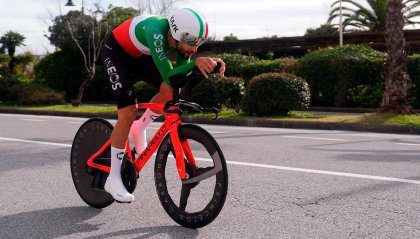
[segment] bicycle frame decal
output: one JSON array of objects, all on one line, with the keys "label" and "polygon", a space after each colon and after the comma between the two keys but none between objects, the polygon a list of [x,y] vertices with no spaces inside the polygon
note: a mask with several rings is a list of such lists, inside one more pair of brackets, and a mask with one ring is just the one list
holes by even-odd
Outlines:
[{"label": "bicycle frame decal", "polygon": [[[164,112],[165,120],[164,122],[149,142],[145,150],[134,159],[130,148],[129,142],[126,143],[126,150],[128,157],[135,167],[137,174],[139,173],[153,155],[158,148],[162,141],[169,132],[171,141],[174,148],[177,168],[180,179],[186,179],[186,172],[184,158],[184,151],[190,163],[195,165],[195,161],[188,143],[185,139],[181,144],[178,133],[178,128],[181,124],[180,115],[172,113],[167,113],[163,111],[164,104],[158,104],[148,103],[146,104],[138,104],[136,108],[141,109],[151,108]],[[88,159],[87,164],[88,166],[110,173],[110,167],[95,163],[94,160],[106,150],[110,147],[111,143],[109,139],[99,150]]]}]

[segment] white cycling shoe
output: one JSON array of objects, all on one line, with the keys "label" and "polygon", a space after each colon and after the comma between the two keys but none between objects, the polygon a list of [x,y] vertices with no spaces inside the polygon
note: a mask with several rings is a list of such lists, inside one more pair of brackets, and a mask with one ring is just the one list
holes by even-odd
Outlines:
[{"label": "white cycling shoe", "polygon": [[113,197],[117,202],[128,203],[134,201],[134,196],[127,191],[122,182],[121,177],[109,176],[108,177],[104,186],[105,191],[111,194]]}]

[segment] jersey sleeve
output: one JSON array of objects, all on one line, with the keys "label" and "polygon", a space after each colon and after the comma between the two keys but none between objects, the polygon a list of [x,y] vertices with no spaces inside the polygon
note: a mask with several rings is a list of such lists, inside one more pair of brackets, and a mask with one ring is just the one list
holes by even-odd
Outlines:
[{"label": "jersey sleeve", "polygon": [[167,53],[168,47],[168,43],[164,33],[155,28],[148,28],[146,32],[146,38],[150,51],[150,53],[165,83],[171,86],[170,77],[179,74],[186,74],[194,68],[195,64],[195,60],[192,61],[188,60],[182,60],[181,57],[177,56],[177,67],[173,67]]}]

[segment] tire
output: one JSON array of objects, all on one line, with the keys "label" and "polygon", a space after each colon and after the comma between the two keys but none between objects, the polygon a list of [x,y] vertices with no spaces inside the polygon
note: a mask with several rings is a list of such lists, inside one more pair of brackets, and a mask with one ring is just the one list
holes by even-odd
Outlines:
[{"label": "tire", "polygon": [[[194,180],[197,175],[205,175],[197,172],[202,172],[207,171],[214,172],[211,177],[200,179],[199,183],[184,184],[180,181],[177,171],[176,164],[169,133],[166,137],[159,148],[156,158],[155,167],[155,184],[159,199],[164,209],[173,220],[184,227],[193,228],[197,228],[205,226],[212,222],[219,214],[222,209],[226,199],[228,187],[228,176],[226,162],[220,147],[212,136],[202,128],[195,125],[187,124],[179,127],[179,136],[181,140],[187,139],[190,145],[198,167],[193,171],[187,169],[188,178]],[[189,195],[186,200],[182,200],[182,196],[184,189],[189,187],[193,187]],[[181,206],[181,201],[184,201],[184,206]],[[186,159],[186,168],[188,168],[188,163]],[[210,163],[210,167],[203,167]]]},{"label": "tire", "polygon": [[[83,201],[93,208],[104,208],[112,204],[114,201],[113,197],[108,193],[103,190],[103,186],[108,175],[109,174],[98,170],[89,168],[86,163],[89,157],[99,150],[106,142],[110,137],[114,127],[107,121],[101,118],[94,118],[88,120],[81,126],[76,134],[72,145],[71,154],[71,172],[73,181],[77,191]],[[102,160],[96,162],[110,166],[110,148],[97,158]]]}]

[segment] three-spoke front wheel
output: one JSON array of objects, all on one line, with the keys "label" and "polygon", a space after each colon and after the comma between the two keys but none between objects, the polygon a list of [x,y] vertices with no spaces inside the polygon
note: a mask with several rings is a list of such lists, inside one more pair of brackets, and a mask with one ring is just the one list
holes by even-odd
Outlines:
[{"label": "three-spoke front wheel", "polygon": [[158,195],[162,205],[170,217],[180,225],[191,228],[196,228],[205,226],[212,222],[219,214],[225,202],[228,188],[228,177],[226,163],[222,152],[219,146],[213,137],[206,131],[198,126],[188,124],[179,127],[179,134],[180,140],[187,140],[196,161],[196,166],[191,166],[185,158],[188,180],[181,181],[178,176],[175,159],[173,152],[173,147],[169,135],[163,141],[157,153],[155,167],[155,182]]}]

